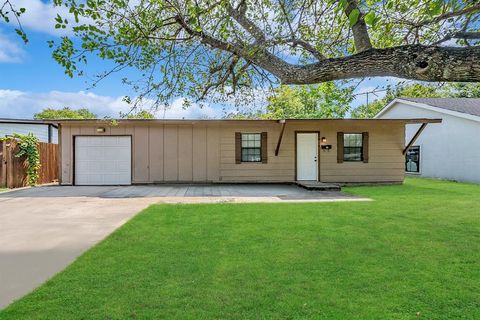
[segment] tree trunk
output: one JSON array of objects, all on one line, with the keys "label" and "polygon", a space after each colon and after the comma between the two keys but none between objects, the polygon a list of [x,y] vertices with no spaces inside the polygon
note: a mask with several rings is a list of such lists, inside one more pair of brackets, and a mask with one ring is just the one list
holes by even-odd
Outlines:
[{"label": "tree trunk", "polygon": [[390,76],[423,81],[452,82],[480,82],[480,47],[430,47],[419,45],[409,45],[383,49],[371,49],[348,57],[327,59],[319,62],[303,66],[297,66],[291,65],[287,68],[283,68],[281,73],[271,72],[281,79],[284,84],[313,84],[326,81],[377,76]]}]

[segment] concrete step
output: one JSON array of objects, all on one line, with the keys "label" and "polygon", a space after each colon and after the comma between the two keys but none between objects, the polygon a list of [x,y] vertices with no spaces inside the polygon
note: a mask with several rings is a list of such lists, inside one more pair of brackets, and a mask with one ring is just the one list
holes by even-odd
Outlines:
[{"label": "concrete step", "polygon": [[336,184],[319,182],[320,181],[296,181],[297,185],[308,190],[327,191],[341,191],[341,186]]}]

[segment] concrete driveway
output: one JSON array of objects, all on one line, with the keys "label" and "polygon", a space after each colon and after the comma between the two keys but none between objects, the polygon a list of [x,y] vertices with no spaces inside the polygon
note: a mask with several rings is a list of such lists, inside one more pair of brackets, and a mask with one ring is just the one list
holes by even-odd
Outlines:
[{"label": "concrete driveway", "polygon": [[0,193],[0,309],[26,294],[62,270],[82,253],[115,230],[148,205],[157,202],[171,203],[186,202],[190,203],[209,202],[273,202],[296,201],[351,201],[366,200],[338,192],[322,192],[310,191],[291,185],[163,185],[157,186],[95,187],[46,186]]},{"label": "concrete driveway", "polygon": [[157,201],[155,198],[114,199],[91,197],[16,197],[17,192],[9,192],[0,196],[0,309],[29,292],[63,269],[82,253],[127,221],[138,212],[150,204]]}]

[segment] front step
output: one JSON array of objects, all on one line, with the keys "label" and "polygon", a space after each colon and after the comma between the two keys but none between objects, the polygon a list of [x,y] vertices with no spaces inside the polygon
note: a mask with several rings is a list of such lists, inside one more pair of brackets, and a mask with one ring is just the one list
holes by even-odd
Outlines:
[{"label": "front step", "polygon": [[297,185],[308,190],[325,191],[341,191],[341,186],[336,184],[326,183],[321,182],[317,181],[296,181],[296,185]]}]

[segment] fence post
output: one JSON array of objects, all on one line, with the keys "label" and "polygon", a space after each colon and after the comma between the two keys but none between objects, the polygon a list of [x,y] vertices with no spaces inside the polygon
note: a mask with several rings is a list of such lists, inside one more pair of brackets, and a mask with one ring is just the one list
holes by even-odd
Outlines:
[{"label": "fence post", "polygon": [[5,188],[7,187],[7,176],[6,178],[7,173],[7,169],[6,152],[6,146],[7,142],[5,139],[4,141],[0,141],[0,143],[2,146],[1,150],[2,152],[0,156],[0,166],[1,170],[0,175],[0,187]]}]

